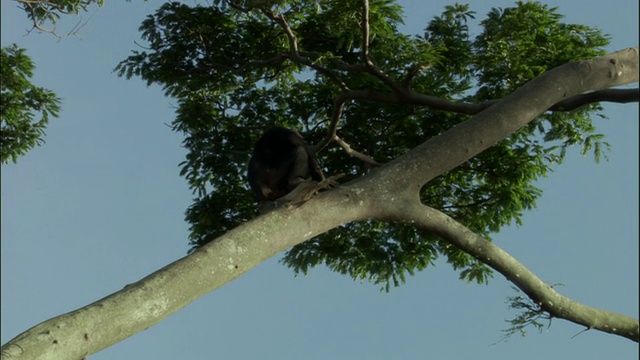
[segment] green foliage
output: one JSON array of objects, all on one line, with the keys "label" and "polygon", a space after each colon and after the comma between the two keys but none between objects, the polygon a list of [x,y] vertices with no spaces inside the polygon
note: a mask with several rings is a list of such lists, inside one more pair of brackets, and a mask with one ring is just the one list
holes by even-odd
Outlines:
[{"label": "green foliage", "polygon": [[477,52],[477,63],[474,67],[478,74],[478,78],[481,88],[479,93],[488,98],[501,98],[530,80],[553,68],[572,61],[588,59],[604,54],[600,48],[608,43],[608,37],[603,35],[598,30],[582,25],[560,23],[563,16],[555,12],[556,8],[550,8],[535,2],[526,2],[518,1],[517,7],[504,9],[493,9],[482,23],[484,30],[475,40],[475,48]]},{"label": "green foliage", "polygon": [[[400,33],[402,10],[394,1],[379,0],[370,1],[368,58],[386,75],[387,82],[366,69],[363,40],[363,10],[361,1],[318,0],[313,2],[275,1],[217,1],[211,6],[190,6],[178,3],[166,3],[144,21],[140,29],[148,50],[135,52],[115,68],[122,77],[140,76],[150,84],[160,84],[168,95],[178,99],[178,112],[172,127],[186,136],[183,144],[189,152],[181,170],[197,197],[185,215],[191,226],[191,244],[195,249],[258,214],[244,176],[253,143],[270,125],[296,127],[311,144],[319,142],[332,116],[334,99],[347,89],[393,94],[390,82],[409,84],[415,92],[448,99],[476,102],[501,98],[547,70],[570,61],[599,55],[608,38],[591,28],[561,22],[562,17],[552,9],[535,2],[518,2],[515,7],[490,12],[477,36],[470,35],[468,22],[476,18],[468,5],[447,6],[442,14],[427,22],[423,35],[411,36]],[[606,145],[595,131],[590,118],[601,109],[595,104],[572,112],[544,114],[529,126],[457,168],[434,179],[421,190],[423,202],[451,216],[484,237],[511,223],[520,224],[523,211],[532,209],[541,193],[534,183],[561,161],[567,148],[576,145],[599,156]],[[282,261],[301,274],[320,264],[358,279],[366,279],[387,289],[404,282],[407,275],[424,269],[441,256],[460,272],[461,280],[485,283],[492,274],[487,267],[429,233],[404,225],[367,221],[343,226],[290,249]],[[468,116],[419,106],[370,101],[352,101],[345,105],[337,133],[353,148],[382,163],[395,159],[421,143],[466,120]],[[348,180],[365,175],[370,167],[346,155],[333,145],[318,154],[327,174],[346,173]]]},{"label": "green foliage", "polygon": [[[526,336],[526,329],[532,327],[541,332],[546,328],[550,327],[552,318],[550,314],[544,311],[540,305],[531,300],[532,299],[517,288],[512,286],[511,288],[519,294],[507,298],[507,303],[510,309],[516,310],[518,314],[512,319],[507,321],[511,326],[507,329],[502,331],[505,333],[501,341],[505,341],[515,334],[519,334],[523,337]],[[562,285],[560,284],[556,284],[553,287]],[[542,322],[546,322],[546,325]]]},{"label": "green foliage", "polygon": [[73,14],[78,14],[81,12],[86,12],[89,6],[95,4],[101,7],[104,3],[104,0],[50,0],[46,1],[40,0],[16,0],[21,6],[26,13],[28,18],[38,25],[42,25],[47,22],[54,24],[59,20],[62,15]]},{"label": "green foliage", "polygon": [[[30,58],[25,54],[25,50],[14,44],[2,49],[0,55],[1,70],[0,93],[1,102],[0,109],[0,142],[2,151],[1,156],[2,163],[7,163],[11,160],[15,163],[18,157],[25,154],[34,147],[43,143],[44,132],[50,116],[57,117],[60,109],[60,99],[50,90],[34,86],[29,80],[33,75],[34,65]],[[35,119],[38,112],[40,116],[40,120]]]}]

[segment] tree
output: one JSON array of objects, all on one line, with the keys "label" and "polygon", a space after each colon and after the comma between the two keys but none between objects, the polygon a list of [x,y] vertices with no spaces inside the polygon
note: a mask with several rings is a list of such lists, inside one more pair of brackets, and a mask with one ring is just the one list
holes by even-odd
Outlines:
[{"label": "tree", "polygon": [[[14,44],[2,49],[0,55],[2,78],[0,84],[0,95],[2,104],[0,108],[0,142],[2,149],[1,159],[2,163],[7,163],[11,160],[15,163],[18,157],[25,154],[37,145],[41,145],[44,141],[42,137],[50,116],[57,117],[60,109],[60,99],[52,91],[33,85],[28,79],[32,77],[35,66],[29,57],[25,54],[26,50]],[[36,112],[40,114],[40,119],[35,121]]]},{"label": "tree", "polygon": [[[238,8],[215,11],[203,8],[191,13],[189,8],[170,3],[159,12],[167,17],[149,18],[146,28],[153,52],[135,54],[120,69],[143,75],[149,82],[158,82],[182,102],[176,126],[187,133],[186,145],[194,149],[184,169],[195,190],[205,189],[188,216],[199,215],[193,223],[194,245],[203,245],[201,250],[98,304],[55,319],[59,325],[71,318],[87,327],[70,329],[81,343],[91,343],[87,353],[116,340],[109,329],[126,330],[117,336],[125,336],[158,320],[173,309],[226,282],[273,254],[349,221],[369,220],[352,226],[342,226],[339,234],[310,248],[294,249],[290,264],[302,271],[324,261],[332,268],[359,276],[368,276],[385,285],[427,265],[436,252],[443,253],[465,278],[485,282],[488,270],[479,263],[485,263],[504,274],[553,315],[603,329],[602,317],[618,322],[616,331],[635,330],[629,337],[637,341],[637,321],[570,304],[558,305],[568,301],[482,237],[514,219],[536,199],[529,198],[531,176],[543,176],[546,165],[561,160],[562,150],[575,143],[596,148],[598,137],[589,139],[588,111],[566,114],[554,112],[533,120],[550,108],[565,109],[574,101],[585,101],[584,92],[595,90],[591,95],[603,102],[608,87],[637,81],[637,49],[546,71],[570,60],[595,57],[594,49],[579,49],[567,60],[543,68],[525,62],[527,54],[512,63],[541,77],[521,87],[529,78],[512,77],[478,80],[472,75],[490,72],[478,64],[457,64],[468,73],[459,77],[446,70],[454,56],[442,56],[457,49],[445,42],[461,39],[449,36],[424,36],[442,48],[440,53],[417,41],[394,44],[397,35],[383,33],[393,16],[376,20],[356,6],[351,14],[338,4],[326,9],[326,20],[361,19],[361,26],[352,26],[354,44],[362,37],[361,46],[348,45],[349,34],[321,37],[310,44],[327,44],[329,55],[298,47],[292,22],[267,8],[247,13]],[[250,143],[227,152],[219,146],[242,142],[242,124],[251,129],[248,119],[265,124],[317,117],[318,121],[307,120],[307,129],[325,129],[328,140],[339,144],[344,137],[365,161],[364,170],[376,163],[390,162],[362,177],[358,164],[340,163],[335,150],[322,158],[330,172],[345,170],[354,180],[295,209],[282,209],[257,218],[209,243],[218,227],[209,223],[218,203],[206,200],[229,193],[228,201],[243,196],[235,207],[220,210],[222,226],[241,217],[243,208],[250,215],[253,207],[246,193],[232,191],[244,167],[241,161],[221,163],[223,157],[246,157]],[[454,95],[464,97],[476,80],[481,94],[495,94],[484,99],[477,94],[463,98],[478,105],[457,104],[419,93],[417,88]],[[384,56],[384,47],[407,49],[407,59],[433,51],[432,57],[411,66]],[[242,45],[241,39],[261,40],[285,54],[257,53],[264,48]],[[303,69],[302,64],[322,74],[313,80],[296,82],[292,74]],[[430,24],[449,17],[449,28],[464,27],[464,18],[453,10]],[[30,331],[47,334],[45,341],[68,339],[56,330],[48,334],[51,322]],[[148,310],[149,317],[132,322],[125,311],[133,306]],[[106,329],[91,328],[102,308],[112,319]],[[469,120],[442,113],[442,109],[475,112],[487,109]],[[31,351],[29,333],[2,349],[11,351],[14,344]],[[540,145],[542,136],[551,141],[564,140],[557,147]],[[401,224],[411,224],[421,230],[417,235]],[[165,33],[152,31],[156,23],[167,28]],[[203,47],[189,47],[188,39],[199,41]],[[379,100],[383,105],[346,101]],[[576,38],[563,44],[562,57]],[[506,17],[513,26],[527,22]],[[419,107],[426,105],[437,108],[434,114]],[[167,46],[164,35],[180,46]],[[215,187],[218,192],[205,196],[209,187]],[[561,313],[547,300],[570,312]],[[200,15],[200,23],[184,21]],[[390,9],[374,9],[371,13],[382,14]],[[206,49],[220,49],[209,58]],[[426,183],[422,200],[416,196]],[[613,92],[615,99],[629,92]],[[215,39],[216,48],[203,40]],[[229,21],[229,16],[238,16],[241,21]],[[470,48],[472,41],[457,41]],[[583,33],[574,28],[566,35]],[[396,105],[405,103],[413,106],[408,109]],[[370,130],[384,136],[370,137]],[[541,47],[534,41],[529,50]],[[562,100],[573,95],[579,96],[558,104]],[[506,142],[487,149],[509,136]],[[314,16],[299,16],[312,22]],[[518,33],[511,29],[502,35]],[[536,59],[547,59],[545,52]],[[277,28],[285,34],[279,39]],[[620,74],[612,80],[608,74]]]}]

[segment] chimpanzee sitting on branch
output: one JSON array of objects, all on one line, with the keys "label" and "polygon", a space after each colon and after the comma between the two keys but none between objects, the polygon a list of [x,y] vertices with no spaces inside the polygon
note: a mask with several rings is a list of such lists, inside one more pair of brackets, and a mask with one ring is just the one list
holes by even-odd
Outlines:
[{"label": "chimpanzee sitting on branch", "polygon": [[[284,198],[285,202],[303,202],[307,200],[318,191],[333,185],[335,177],[327,182],[316,158],[310,151],[308,146],[298,132],[282,127],[273,127],[265,132],[255,144],[248,168],[248,178],[251,189],[259,202],[260,208],[263,213],[269,210],[270,205],[277,206],[274,201],[281,198],[290,193],[310,175],[315,182],[310,182],[308,190],[289,198]],[[303,198],[296,198],[300,194]]]}]

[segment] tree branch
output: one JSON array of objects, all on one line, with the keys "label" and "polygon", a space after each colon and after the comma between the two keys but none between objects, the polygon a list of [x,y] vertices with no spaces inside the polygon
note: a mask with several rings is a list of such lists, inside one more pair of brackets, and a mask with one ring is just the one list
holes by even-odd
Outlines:
[{"label": "tree branch", "polygon": [[[459,101],[452,101],[445,99],[411,91],[403,93],[386,93],[369,89],[364,89],[360,90],[349,90],[347,97],[353,100],[378,102],[382,103],[411,105],[428,107],[437,110],[469,115],[475,115],[496,104],[502,101],[502,99],[485,101],[480,103],[471,103]],[[590,92],[573,96],[563,100],[550,107],[548,110],[553,111],[571,111],[588,104],[600,102],[627,103],[640,101],[638,88],[633,89],[607,89]]]},{"label": "tree branch", "polygon": [[367,64],[370,62],[369,53],[369,45],[370,47],[369,36],[369,4],[368,0],[362,0],[363,8],[363,17],[361,26],[362,36],[362,59],[365,64]]},{"label": "tree branch", "polygon": [[398,214],[389,215],[386,219],[401,219],[403,223],[410,224],[437,234],[448,242],[499,272],[526,294],[545,311],[554,317],[561,318],[584,326],[588,329],[593,329],[621,336],[629,339],[638,342],[640,337],[638,320],[631,317],[614,312],[591,307],[572,300],[560,294],[550,285],[545,283],[523,264],[496,245],[473,232],[445,214],[437,210],[421,204],[416,201],[410,207],[406,201],[402,207],[397,206],[393,208]]},{"label": "tree branch", "polygon": [[572,97],[558,103],[550,108],[549,110],[556,111],[569,111],[574,110],[582,106],[593,103],[600,102],[627,103],[640,101],[640,97],[639,88],[633,89],[606,89],[583,94]]},{"label": "tree branch", "polygon": [[334,101],[332,117],[325,136],[321,142],[313,146],[310,146],[310,151],[314,154],[316,154],[331,142],[333,141],[343,148],[348,155],[356,158],[370,165],[377,166],[382,165],[370,157],[354,149],[337,135],[337,127],[342,115],[344,107],[349,98],[349,90],[340,94]]},{"label": "tree branch", "polygon": [[339,137],[336,135],[334,138],[334,140],[339,146],[343,148],[348,155],[360,160],[367,164],[378,167],[382,165],[370,157],[355,150],[351,148],[351,146]]},{"label": "tree branch", "polygon": [[346,96],[347,92],[342,92],[334,101],[333,108],[333,112],[330,123],[327,130],[327,133],[321,142],[311,147],[311,150],[314,154],[320,151],[332,141],[335,140],[337,132],[337,127],[342,115],[345,104],[348,100]]},{"label": "tree branch", "polygon": [[271,10],[262,7],[261,10],[266,17],[280,25],[284,31],[289,41],[289,51],[288,58],[293,61],[313,68],[321,74],[325,76],[339,87],[344,90],[348,89],[347,85],[343,82],[337,74],[325,67],[320,65],[309,59],[302,57],[299,51],[296,37],[284,16],[280,14],[278,15],[274,14]]}]

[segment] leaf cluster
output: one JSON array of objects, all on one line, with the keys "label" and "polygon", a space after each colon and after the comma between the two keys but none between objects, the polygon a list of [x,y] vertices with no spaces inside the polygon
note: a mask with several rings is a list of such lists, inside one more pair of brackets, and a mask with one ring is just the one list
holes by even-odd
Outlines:
[{"label": "leaf cluster", "polygon": [[[500,341],[505,341],[515,334],[519,334],[523,337],[526,336],[526,330],[532,327],[540,332],[551,326],[552,316],[548,313],[538,304],[533,301],[516,287],[512,286],[512,289],[519,294],[507,298],[507,303],[509,308],[517,311],[518,315],[507,321],[511,327],[501,331],[505,334]],[[563,284],[556,284],[552,287],[558,286]],[[547,323],[545,325],[543,321]]]},{"label": "leaf cluster", "polygon": [[[139,27],[147,49],[135,51],[115,68],[122,77],[140,76],[150,84],[157,84],[178,101],[178,111],[172,127],[185,135],[183,146],[189,151],[181,170],[195,194],[194,202],[186,212],[186,219],[191,225],[191,246],[196,248],[258,214],[246,184],[245,171],[253,144],[265,129],[275,125],[297,128],[312,145],[321,141],[332,122],[338,120],[337,134],[351,147],[380,163],[391,161],[421,143],[468,119],[467,115],[395,100],[401,88],[443,99],[472,102],[500,99],[535,77],[560,64],[601,54],[608,38],[590,27],[562,23],[557,10],[535,2],[519,2],[512,8],[492,10],[480,24],[481,33],[471,35],[468,23],[476,18],[468,5],[450,5],[426,24],[423,35],[401,34],[402,9],[394,0],[371,0],[366,13],[361,1],[320,0],[307,2],[287,1],[216,1],[210,6],[190,6],[174,2],[164,4]],[[605,145],[590,120],[600,109],[598,105],[589,105],[568,113],[548,112],[521,131],[455,169],[436,178],[422,189],[423,202],[448,214],[484,237],[506,225],[520,222],[523,211],[532,209],[541,191],[534,184],[561,161],[568,146],[581,145],[583,152],[594,148],[598,158]],[[443,257],[468,281],[486,282],[491,272],[478,261],[432,235],[404,225],[367,221],[340,227],[291,249],[282,261],[301,274],[320,264],[358,279],[367,279],[388,289]],[[365,176],[372,166],[345,155],[339,145],[332,143],[318,154],[327,174],[346,173],[347,180]],[[346,102],[336,119],[335,99],[361,90],[369,95]]]},{"label": "leaf cluster", "polygon": [[0,50],[0,67],[2,75],[0,81],[0,125],[1,163],[7,163],[11,160],[15,163],[18,157],[23,155],[36,146],[43,143],[44,131],[48,123],[50,116],[57,117],[60,109],[60,99],[52,91],[33,85],[30,81],[35,67],[33,62],[26,54],[25,49],[19,48],[15,43]]},{"label": "leaf cluster", "polygon": [[42,25],[48,22],[55,25],[62,15],[74,14],[78,14],[81,12],[86,12],[91,5],[95,4],[101,7],[104,3],[104,0],[27,0],[16,0],[26,13],[28,18],[34,22],[38,26]]}]

